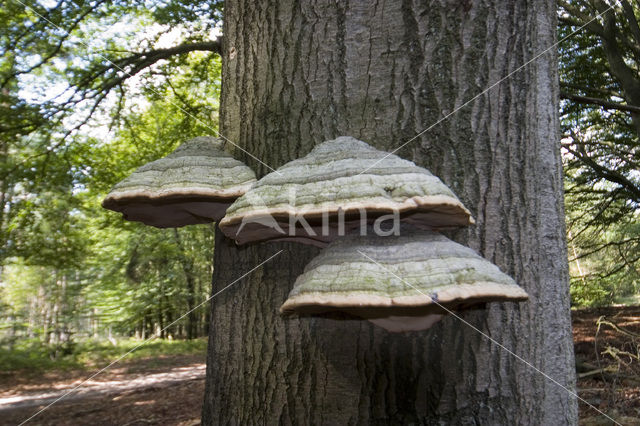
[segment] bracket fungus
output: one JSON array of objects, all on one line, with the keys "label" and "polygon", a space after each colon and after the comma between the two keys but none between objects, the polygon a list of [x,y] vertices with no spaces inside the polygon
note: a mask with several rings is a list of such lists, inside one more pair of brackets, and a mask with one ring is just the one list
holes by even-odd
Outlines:
[{"label": "bracket fungus", "polygon": [[137,221],[160,228],[177,227],[193,224],[207,223],[220,220],[232,202],[247,191],[256,181],[255,173],[247,166],[224,151],[222,141],[211,137],[198,137],[187,141],[166,157],[141,166],[131,175],[115,185],[102,203],[102,207],[121,213],[126,220]]},{"label": "bracket fungus", "polygon": [[260,179],[252,189],[233,203],[219,225],[223,233],[240,244],[271,240],[287,240],[323,246],[350,229],[387,219],[411,223],[424,228],[436,230],[455,228],[475,223],[470,213],[447,186],[429,171],[395,155],[375,149],[366,143],[351,137],[342,136],[319,144],[305,157],[292,161]]},{"label": "bracket fungus", "polygon": [[427,329],[450,311],[465,309],[485,302],[502,301],[521,301],[528,298],[527,293],[497,267],[469,248],[450,240],[439,233],[403,227],[403,235],[383,237],[372,235],[368,236],[348,235],[333,242],[307,265],[302,275],[298,277],[288,298],[281,308],[281,312],[308,315],[328,314],[339,311],[367,319],[377,325],[394,332],[422,330]]}]

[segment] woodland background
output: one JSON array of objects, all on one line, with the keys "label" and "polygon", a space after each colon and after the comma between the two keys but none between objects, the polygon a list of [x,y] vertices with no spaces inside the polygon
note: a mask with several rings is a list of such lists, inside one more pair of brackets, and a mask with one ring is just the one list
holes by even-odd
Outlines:
[{"label": "woodland background", "polygon": [[[222,2],[166,0],[109,1],[103,0],[0,0],[0,279],[0,370],[80,364],[93,356],[155,335],[166,342],[207,336],[209,319],[206,301],[209,294],[214,245],[213,224],[161,230],[122,220],[120,215],[100,208],[100,202],[111,186],[145,163],[168,154],[187,138],[216,134],[220,85],[220,46]],[[591,19],[610,6],[601,0],[558,1],[558,47],[547,54],[557,54],[560,72],[562,149],[565,174],[567,234],[569,245],[572,302],[575,308],[640,304],[640,4],[624,0],[598,20]],[[542,51],[550,46],[530,46],[535,51]]]}]

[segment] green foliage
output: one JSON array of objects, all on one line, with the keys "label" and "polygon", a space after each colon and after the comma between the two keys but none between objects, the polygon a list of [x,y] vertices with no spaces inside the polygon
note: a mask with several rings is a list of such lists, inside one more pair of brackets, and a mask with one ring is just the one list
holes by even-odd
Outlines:
[{"label": "green foliage", "polygon": [[[9,54],[0,59],[0,109],[7,114],[0,117],[0,249],[0,340],[18,354],[31,353],[35,359],[75,360],[76,343],[91,338],[112,338],[117,335],[147,337],[157,334],[165,338],[193,338],[206,333],[208,310],[205,302],[210,288],[213,226],[199,226],[162,230],[124,221],[119,214],[102,209],[99,204],[111,187],[141,165],[166,155],[187,138],[215,133],[221,68],[219,59],[207,41],[220,20],[220,3],[215,1],[183,2],[121,2],[115,1],[69,2],[63,0],[52,7],[29,1],[25,7],[13,2],[0,12],[0,24],[7,30],[0,34],[0,46]],[[165,54],[168,33],[180,49],[169,55]],[[165,56],[150,60],[159,51]],[[200,43],[193,49],[189,43]]]},{"label": "green foliage", "polygon": [[[640,272],[638,268],[638,255],[640,251],[640,213],[636,213],[604,228],[592,226],[584,227],[582,232],[576,235],[570,233],[569,256],[572,261],[571,276],[572,274],[571,291],[574,304],[581,306],[602,306],[617,303],[624,299],[640,293]],[[573,217],[578,212],[582,212],[583,217],[589,215],[574,206],[569,211],[569,217],[573,220],[572,224],[580,223],[581,219]]]},{"label": "green foliage", "polygon": [[[640,29],[638,25],[640,10],[637,3],[631,3],[625,0],[618,2],[612,11],[607,11],[605,2],[586,0],[571,2],[560,0],[560,14],[559,38],[564,38],[581,27],[586,26],[559,46],[559,65],[562,96],[561,110],[562,144],[565,175],[566,205],[571,273],[571,290],[573,303],[580,306],[605,305],[637,293],[640,285],[640,156],[640,114],[629,111],[626,106],[640,106],[640,99],[634,87],[640,86]],[[602,12],[603,16],[593,21],[595,15]]]},{"label": "green foliage", "polygon": [[[205,299],[208,292],[213,244],[213,226],[192,226],[177,230],[167,229],[162,230],[124,221],[119,214],[102,209],[99,203],[111,186],[142,164],[165,155],[186,139],[207,132],[203,124],[206,116],[216,111],[216,105],[195,104],[192,114],[186,114],[178,105],[176,97],[196,85],[206,92],[200,81],[187,72],[165,89],[167,95],[161,99],[152,100],[144,111],[129,115],[113,140],[107,143],[88,138],[59,155],[55,152],[49,157],[53,160],[61,159],[59,164],[49,161],[51,183],[38,184],[35,179],[24,182],[24,197],[11,205],[12,214],[8,221],[8,252],[16,262],[5,267],[1,297],[11,309],[5,314],[16,324],[32,323],[30,327],[14,326],[11,331],[40,336],[44,342],[51,342],[50,330],[44,325],[53,321],[49,311],[72,305],[77,309],[68,315],[84,318],[77,324],[64,320],[54,328],[89,334],[101,333],[108,329],[115,333],[148,336],[158,328],[163,328]],[[206,305],[195,311],[193,316],[162,333],[162,337],[184,335],[193,337],[206,331]],[[45,270],[43,276],[63,276],[66,283],[65,292],[60,302],[50,290],[57,286],[39,277],[39,286],[30,285],[31,280],[14,279]],[[29,293],[31,300],[27,307],[14,298],[15,293]],[[219,73],[219,63],[213,63],[208,71],[215,82]],[[217,87],[208,91],[215,94]]]},{"label": "green foliage", "polygon": [[186,355],[197,355],[205,353],[207,348],[207,340],[203,338],[189,340],[152,340],[143,344],[143,341],[132,339],[121,340],[113,344],[108,342],[93,340],[86,340],[78,342],[68,351],[57,356],[51,346],[42,344],[39,340],[22,340],[11,349],[0,345],[0,374],[9,374],[15,372],[23,374],[38,375],[50,370],[93,369],[102,367],[127,354],[122,363],[143,359],[158,359],[165,356]]},{"label": "green foliage", "polygon": [[31,374],[40,374],[47,370],[64,370],[82,368],[81,364],[71,356],[58,357],[52,356],[54,353],[52,347],[43,343],[38,339],[21,339],[17,344],[9,348],[0,345],[0,371],[5,374],[15,371],[28,372]]}]

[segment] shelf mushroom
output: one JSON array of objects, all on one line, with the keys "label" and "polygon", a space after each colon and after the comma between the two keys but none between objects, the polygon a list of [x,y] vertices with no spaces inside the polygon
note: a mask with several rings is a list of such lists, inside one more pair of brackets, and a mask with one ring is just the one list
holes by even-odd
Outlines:
[{"label": "shelf mushroom", "polygon": [[220,220],[224,215],[228,206],[236,199],[247,191],[256,181],[255,173],[247,166],[224,151],[221,140],[210,137],[198,137],[187,141],[166,157],[144,165],[113,187],[102,203],[102,207],[121,213],[126,220],[135,221],[160,228],[177,227],[193,224],[207,223]]},{"label": "shelf mushroom", "polygon": [[429,171],[395,155],[375,149],[366,143],[351,137],[342,136],[319,144],[306,156],[288,163],[259,180],[254,187],[232,204],[219,224],[221,231],[239,244],[271,240],[287,240],[323,246],[353,228],[391,216],[397,220],[436,230],[455,228],[475,223],[470,213],[447,186]]},{"label": "shelf mushroom", "polygon": [[298,277],[287,299],[281,308],[281,312],[306,315],[323,314],[339,311],[367,319],[377,325],[394,332],[422,330],[427,329],[449,312],[464,309],[487,302],[500,301],[521,301],[528,298],[527,293],[497,267],[469,248],[454,242],[436,232],[408,228],[403,225],[401,236],[348,235],[333,242],[307,265],[302,275]]}]

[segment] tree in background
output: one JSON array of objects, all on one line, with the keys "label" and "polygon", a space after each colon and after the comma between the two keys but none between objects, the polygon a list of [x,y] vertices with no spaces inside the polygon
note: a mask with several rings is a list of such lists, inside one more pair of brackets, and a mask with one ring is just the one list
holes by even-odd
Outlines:
[{"label": "tree in background", "polygon": [[[560,79],[561,83],[563,146],[565,166],[567,212],[570,252],[572,259],[572,292],[575,304],[608,304],[621,297],[637,294],[640,289],[640,39],[640,8],[637,2],[619,0],[612,10],[607,9],[615,3],[599,0],[559,1],[560,36],[565,36],[581,27],[585,28],[560,46]],[[604,13],[603,19],[592,20],[597,13]]]}]

